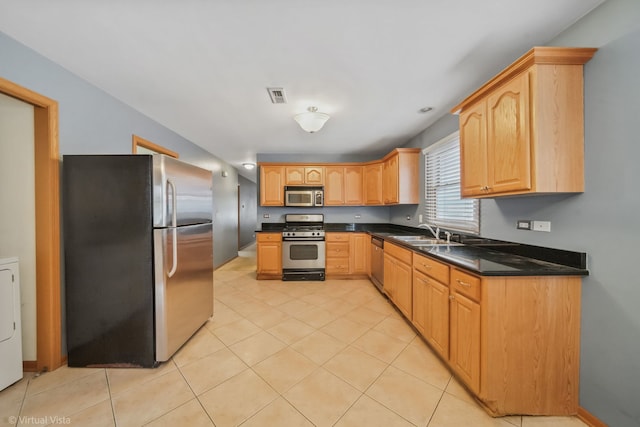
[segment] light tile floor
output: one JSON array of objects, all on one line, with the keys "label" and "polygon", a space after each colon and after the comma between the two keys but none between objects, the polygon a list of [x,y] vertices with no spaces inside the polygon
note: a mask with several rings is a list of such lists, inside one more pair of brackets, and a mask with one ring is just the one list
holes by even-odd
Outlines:
[{"label": "light tile floor", "polygon": [[0,393],[0,426],[58,425],[93,426],[279,426],[427,426],[431,427],[472,426],[533,427],[537,426],[580,427],[585,425],[575,417],[519,417],[492,418],[485,413],[384,297],[367,280],[310,282],[255,281],[255,248],[249,248],[236,259],[215,272],[215,316],[168,362],[155,369],[96,369],[64,367],[37,377],[32,374]]}]

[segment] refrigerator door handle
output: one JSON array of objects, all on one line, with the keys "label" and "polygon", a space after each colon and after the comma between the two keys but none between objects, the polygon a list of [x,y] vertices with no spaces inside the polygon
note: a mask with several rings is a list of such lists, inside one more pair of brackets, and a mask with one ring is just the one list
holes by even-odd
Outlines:
[{"label": "refrigerator door handle", "polygon": [[171,186],[172,198],[172,212],[171,216],[173,232],[172,235],[173,242],[172,243],[172,267],[168,273],[168,277],[172,277],[175,273],[177,269],[178,265],[177,256],[178,258],[177,237],[177,200],[176,189],[175,185],[171,180],[167,179],[167,189]]},{"label": "refrigerator door handle", "polygon": [[[172,220],[171,226],[175,228],[177,225],[177,197],[175,184],[170,180],[168,179],[166,180],[167,184],[167,190],[171,187],[172,198],[171,199],[171,206],[172,210],[171,215],[171,222]],[[168,195],[167,193],[167,197],[168,199]]]}]

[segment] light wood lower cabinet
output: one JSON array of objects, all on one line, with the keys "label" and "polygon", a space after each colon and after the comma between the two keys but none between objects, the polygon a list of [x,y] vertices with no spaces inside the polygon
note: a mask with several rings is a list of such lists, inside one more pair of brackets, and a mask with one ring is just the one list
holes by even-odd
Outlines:
[{"label": "light wood lower cabinet", "polygon": [[364,233],[350,232],[327,232],[325,236],[326,244],[326,276],[329,278],[358,278],[367,276],[367,246],[370,238],[368,234]]},{"label": "light wood lower cabinet", "polygon": [[451,290],[450,325],[450,345],[449,364],[474,393],[480,394],[480,359],[481,315],[480,304],[461,293]]},{"label": "light wood lower cabinet", "polygon": [[412,319],[412,252],[396,245],[385,242],[384,251],[384,289],[391,300],[396,306],[408,319]]},{"label": "light wood lower cabinet", "polygon": [[[408,260],[399,261],[408,250],[385,242],[385,287],[390,299],[422,335],[430,346],[446,361],[450,368],[477,398],[491,415],[498,416],[513,414],[542,415],[575,415],[578,409],[579,375],[581,278],[577,276],[493,277],[475,275],[429,257],[413,253],[412,267]],[[412,312],[407,310],[406,286],[411,290],[409,302],[412,306]],[[404,272],[408,265],[413,276]]]},{"label": "light wood lower cabinet", "polygon": [[349,271],[350,259],[350,233],[330,232],[325,234],[326,246],[326,276],[339,275],[347,275],[351,272]]},{"label": "light wood lower cabinet", "polygon": [[446,360],[449,356],[449,266],[429,258],[413,253],[413,312],[412,323],[437,352]]},{"label": "light wood lower cabinet", "polygon": [[257,279],[282,279],[282,238],[281,233],[274,233],[262,232],[257,234]]}]

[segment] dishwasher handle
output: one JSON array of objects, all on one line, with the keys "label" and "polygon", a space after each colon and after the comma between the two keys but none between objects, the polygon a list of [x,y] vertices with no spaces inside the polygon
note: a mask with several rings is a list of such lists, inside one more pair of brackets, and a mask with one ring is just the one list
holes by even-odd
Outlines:
[{"label": "dishwasher handle", "polygon": [[383,248],[384,246],[384,241],[383,239],[378,237],[372,236],[371,241],[372,244],[378,247]]}]

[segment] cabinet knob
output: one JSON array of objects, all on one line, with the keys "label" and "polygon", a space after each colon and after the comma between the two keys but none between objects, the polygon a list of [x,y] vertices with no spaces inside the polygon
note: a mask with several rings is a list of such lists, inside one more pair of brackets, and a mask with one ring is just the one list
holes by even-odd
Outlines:
[{"label": "cabinet knob", "polygon": [[449,295],[449,300],[452,301],[455,299],[454,295]]}]

